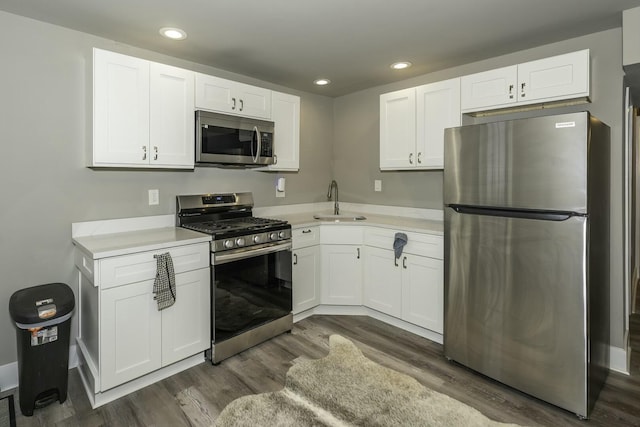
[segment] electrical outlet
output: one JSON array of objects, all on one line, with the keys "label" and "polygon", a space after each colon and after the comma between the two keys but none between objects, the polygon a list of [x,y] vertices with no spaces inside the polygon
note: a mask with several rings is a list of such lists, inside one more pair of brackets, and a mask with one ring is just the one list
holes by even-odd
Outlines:
[{"label": "electrical outlet", "polygon": [[374,180],[374,191],[377,192],[381,192],[382,190],[382,181],[380,180]]},{"label": "electrical outlet", "polygon": [[153,205],[159,205],[159,190],[157,189],[152,189],[148,190],[148,202],[150,206]]}]

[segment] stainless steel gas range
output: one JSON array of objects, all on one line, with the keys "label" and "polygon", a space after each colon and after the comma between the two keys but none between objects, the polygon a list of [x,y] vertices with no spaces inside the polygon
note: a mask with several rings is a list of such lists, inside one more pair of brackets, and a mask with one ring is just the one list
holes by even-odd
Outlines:
[{"label": "stainless steel gas range", "polygon": [[268,339],[292,329],[291,227],[286,221],[253,217],[253,198],[251,193],[233,193],[193,195],[177,195],[176,217],[178,226],[212,235],[211,252],[212,313],[211,317],[212,345],[206,356],[215,364],[229,357]]}]

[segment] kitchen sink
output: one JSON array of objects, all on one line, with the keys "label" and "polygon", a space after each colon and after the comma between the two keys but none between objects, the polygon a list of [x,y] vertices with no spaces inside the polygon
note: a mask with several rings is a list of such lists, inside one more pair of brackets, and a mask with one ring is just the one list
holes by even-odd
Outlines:
[{"label": "kitchen sink", "polygon": [[332,221],[336,222],[345,221],[345,222],[350,221],[359,221],[366,220],[366,217],[361,215],[346,215],[318,214],[314,214],[314,219],[325,221]]}]

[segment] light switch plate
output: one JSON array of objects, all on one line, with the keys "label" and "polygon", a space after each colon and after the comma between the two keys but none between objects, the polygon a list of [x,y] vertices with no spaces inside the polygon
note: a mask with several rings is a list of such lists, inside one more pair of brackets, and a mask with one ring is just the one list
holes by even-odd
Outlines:
[{"label": "light switch plate", "polygon": [[380,180],[374,180],[374,191],[377,192],[381,192],[382,190],[382,181]]}]

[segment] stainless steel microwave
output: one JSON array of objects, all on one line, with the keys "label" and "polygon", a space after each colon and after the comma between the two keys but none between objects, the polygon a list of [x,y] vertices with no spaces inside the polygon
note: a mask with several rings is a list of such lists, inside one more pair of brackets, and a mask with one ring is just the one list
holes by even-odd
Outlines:
[{"label": "stainless steel microwave", "polygon": [[277,161],[274,152],[274,122],[203,111],[196,111],[196,156],[195,161],[197,165],[216,165],[234,167],[258,167],[273,164]]}]

